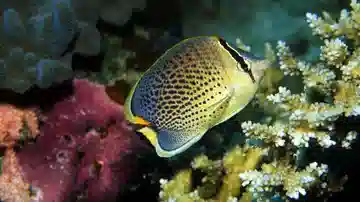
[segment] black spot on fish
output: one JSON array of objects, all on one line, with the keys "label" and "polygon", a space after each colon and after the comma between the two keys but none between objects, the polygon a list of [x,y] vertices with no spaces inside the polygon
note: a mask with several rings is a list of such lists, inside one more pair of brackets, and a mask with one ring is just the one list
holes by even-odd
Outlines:
[{"label": "black spot on fish", "polygon": [[181,79],[180,78],[179,83],[186,83],[185,79]]}]

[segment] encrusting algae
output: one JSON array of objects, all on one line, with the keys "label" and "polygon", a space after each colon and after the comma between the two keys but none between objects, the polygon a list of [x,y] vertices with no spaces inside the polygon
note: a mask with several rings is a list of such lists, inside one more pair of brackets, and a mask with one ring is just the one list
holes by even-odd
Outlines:
[{"label": "encrusting algae", "polygon": [[[324,42],[317,62],[306,62],[294,57],[285,41],[278,41],[276,48],[276,56],[281,70],[286,77],[301,77],[303,90],[297,94],[293,93],[289,87],[279,86],[276,93],[259,90],[256,96],[256,101],[270,117],[258,123],[249,120],[242,123],[241,128],[246,139],[245,144],[236,146],[228,151],[221,160],[209,160],[205,154],[198,156],[193,160],[192,167],[181,171],[171,180],[161,180],[161,188],[160,197],[161,201],[218,201],[222,202],[249,201],[290,201],[306,198],[310,188],[319,189],[318,193],[323,193],[330,190],[329,175],[331,171],[331,167],[323,162],[306,159],[307,151],[313,147],[321,148],[321,152],[334,147],[346,149],[351,149],[351,145],[358,136],[356,129],[343,130],[335,123],[339,118],[348,120],[355,116],[360,115],[360,36],[359,32],[360,24],[360,4],[356,0],[352,0],[350,4],[351,10],[342,10],[338,19],[334,19],[325,11],[321,17],[315,14],[307,13],[306,19],[315,36],[319,36]],[[206,174],[202,179],[201,184],[197,186],[191,184],[192,172],[198,168]],[[202,191],[202,186],[207,186],[206,190],[211,191],[212,194]],[[249,144],[254,140],[259,141],[261,144]],[[178,187],[174,185],[180,182],[187,183]],[[274,54],[268,51],[269,57]],[[277,75],[277,79],[281,78]]]}]

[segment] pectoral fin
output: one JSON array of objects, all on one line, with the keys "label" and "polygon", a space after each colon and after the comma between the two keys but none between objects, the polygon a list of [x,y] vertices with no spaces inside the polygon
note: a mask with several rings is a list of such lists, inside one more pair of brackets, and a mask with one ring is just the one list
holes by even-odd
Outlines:
[{"label": "pectoral fin", "polygon": [[136,130],[146,137],[153,146],[156,147],[157,143],[157,135],[156,133],[152,128],[148,127],[144,127],[142,128],[138,130]]}]

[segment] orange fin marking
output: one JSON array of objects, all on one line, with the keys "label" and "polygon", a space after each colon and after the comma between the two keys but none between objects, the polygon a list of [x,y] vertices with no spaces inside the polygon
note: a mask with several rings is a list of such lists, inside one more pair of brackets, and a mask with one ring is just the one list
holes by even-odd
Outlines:
[{"label": "orange fin marking", "polygon": [[135,116],[135,123],[143,126],[150,126],[151,125],[150,122],[147,121],[141,117],[137,116]]}]

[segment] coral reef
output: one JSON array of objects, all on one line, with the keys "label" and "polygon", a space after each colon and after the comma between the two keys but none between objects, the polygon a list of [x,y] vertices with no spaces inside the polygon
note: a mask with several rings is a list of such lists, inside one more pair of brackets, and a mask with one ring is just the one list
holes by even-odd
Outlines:
[{"label": "coral reef", "polygon": [[[74,80],[74,93],[63,100],[55,104],[50,111],[43,113],[40,119],[43,123],[40,128],[40,134],[35,143],[24,145],[16,154],[10,150],[5,154],[2,170],[5,183],[1,184],[0,198],[5,202],[30,201],[25,198],[18,199],[15,197],[25,196],[30,197],[36,201],[51,201],[58,202],[75,200],[80,201],[114,201],[129,181],[132,173],[136,170],[136,158],[145,147],[131,130],[124,120],[122,108],[107,97],[104,86],[99,85],[83,80]],[[14,176],[19,176],[19,180],[8,180],[7,175]],[[17,192],[21,194],[8,196]]]},{"label": "coral reef", "polygon": [[[68,201],[99,202],[148,200],[173,201],[247,202],[264,201],[312,201],[313,197],[324,202],[332,192],[342,190],[345,182],[351,178],[343,169],[344,165],[332,165],[328,158],[340,161],[337,153],[354,151],[359,130],[359,97],[359,49],[360,2],[352,0],[349,7],[341,11],[339,17],[333,17],[342,1],[332,0],[307,2],[271,1],[241,1],[241,5],[234,6],[234,2],[216,0],[186,1],[104,0],[31,0],[0,1],[0,88],[2,94],[0,108],[0,200],[6,202],[50,201],[57,202]],[[183,155],[173,159],[159,159],[142,138],[136,135],[124,119],[122,105],[130,86],[167,48],[185,37],[204,34],[220,35],[239,47],[259,54],[267,41],[265,57],[279,68],[268,69],[254,101],[239,115],[209,131],[209,135]],[[45,103],[31,96],[33,91],[58,94],[64,89],[71,90],[67,96],[44,97]],[[22,100],[14,103],[5,98],[11,91]],[[329,8],[321,16],[313,14]],[[26,105],[29,97],[32,101],[30,106]]]},{"label": "coral reef", "polygon": [[6,151],[6,152],[3,158],[2,163],[4,165],[1,172],[0,181],[0,197],[2,201],[7,202],[20,202],[31,201],[32,194],[31,193],[29,184],[25,180],[21,173],[18,160],[14,151],[10,149]]},{"label": "coral reef", "polygon": [[107,46],[101,70],[98,72],[91,72],[87,77],[88,79],[104,85],[112,86],[118,81],[123,80],[131,84],[135,83],[139,76],[139,74],[133,69],[128,68],[127,61],[131,58],[135,58],[135,53],[131,51],[121,48],[122,44],[122,39],[108,34],[105,38],[105,43]]},{"label": "coral reef", "polygon": [[14,146],[19,140],[24,140],[28,138],[34,138],[39,134],[38,127],[37,118],[35,112],[31,110],[27,109],[22,110],[15,107],[11,105],[0,105],[0,146],[10,147]]},{"label": "coral reef", "polygon": [[73,77],[72,57],[73,53],[79,53],[86,56],[90,56],[99,54],[101,49],[101,37],[96,25],[99,18],[116,25],[122,25],[129,20],[134,9],[141,10],[145,8],[145,0],[140,0],[132,1],[131,3],[123,1],[92,1],[62,0],[32,0],[25,4],[20,1],[16,0],[11,2],[0,2],[1,22],[0,40],[2,44],[0,48],[0,88],[10,89],[19,93],[23,93],[31,87],[35,85],[41,88],[47,88],[54,83],[59,83]]},{"label": "coral reef", "polygon": [[22,93],[32,86],[36,85],[42,88],[48,87],[54,82],[60,82],[71,77],[72,73],[71,64],[71,57],[62,58],[61,55],[66,52],[67,47],[73,38],[77,31],[77,25],[76,20],[73,14],[70,2],[65,0],[55,0],[39,3],[31,2],[39,6],[35,8],[30,4],[22,5],[15,2],[11,3],[1,3],[2,19],[0,37],[1,41],[0,64],[0,88],[10,89],[16,92]]},{"label": "coral reef", "polygon": [[[266,155],[266,150],[258,148],[242,148],[238,146],[230,150],[221,160],[211,160],[205,155],[199,155],[192,161],[190,169],[182,170],[176,174],[172,180],[161,179],[160,182],[162,190],[159,194],[161,201],[177,201],[181,202],[194,201],[228,201],[228,199],[235,199],[240,193],[242,183],[239,179],[239,174],[248,170],[254,169],[265,153]],[[200,184],[193,184],[192,176],[195,171],[199,171],[203,173]],[[245,193],[242,202],[251,201],[251,198],[248,193]]]},{"label": "coral reef", "polygon": [[[321,195],[330,190],[330,179],[331,171],[336,169],[326,164],[321,157],[329,148],[349,149],[358,135],[357,128],[345,128],[337,124],[337,120],[350,120],[359,115],[359,55],[359,40],[358,36],[360,4],[356,0],[352,0],[350,4],[351,10],[342,10],[338,20],[333,19],[328,12],[324,12],[322,17],[310,13],[306,13],[306,19],[314,35],[320,36],[323,41],[320,55],[315,62],[307,62],[295,57],[287,44],[283,41],[279,41],[276,48],[276,54],[280,68],[286,77],[301,78],[301,82],[297,87],[302,86],[302,92],[294,93],[284,84],[278,88],[278,92],[271,94],[267,92],[259,92],[258,98],[267,98],[256,102],[266,110],[268,119],[262,119],[260,123],[252,121],[244,121],[241,126],[246,142],[229,150],[217,167],[225,167],[226,175],[224,176],[209,171],[215,166],[205,157],[196,157],[193,162],[199,162],[198,158],[202,159],[200,168],[206,168],[209,175],[203,178],[201,182],[208,185],[207,180],[214,182],[205,190],[214,192],[209,196],[203,193],[202,186],[193,186],[190,173],[191,169],[180,171],[171,181],[161,180],[161,187],[160,198],[164,201],[262,201],[280,200],[287,201],[306,198],[310,188],[317,189]],[[245,159],[253,159],[248,165],[241,157],[232,158],[226,157],[249,147],[253,150],[267,150],[266,154],[250,156]],[[307,154],[317,151],[317,158],[308,158]],[[224,187],[233,187],[225,191],[226,195],[222,195]],[[229,176],[237,176],[230,180]],[[242,166],[236,170],[235,166]],[[179,182],[186,183],[180,186]]]}]

